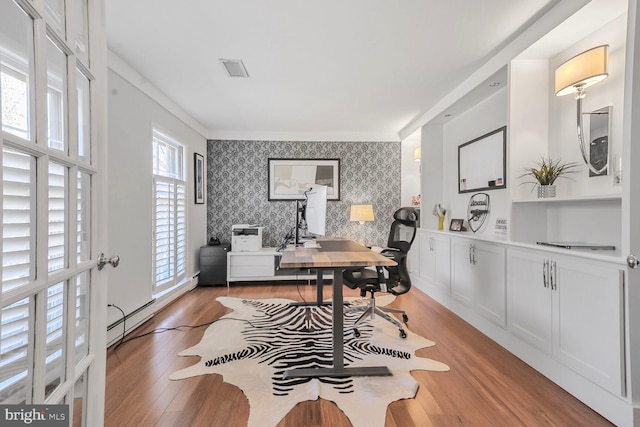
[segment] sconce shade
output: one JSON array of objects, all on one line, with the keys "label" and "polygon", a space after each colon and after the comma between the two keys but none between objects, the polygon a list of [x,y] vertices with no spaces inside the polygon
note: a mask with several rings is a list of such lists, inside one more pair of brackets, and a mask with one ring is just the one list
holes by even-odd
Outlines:
[{"label": "sconce shade", "polygon": [[555,90],[556,96],[561,96],[566,95],[580,91],[581,92],[588,87],[593,85],[603,80],[608,77],[607,68],[607,57],[608,45],[601,45],[581,53],[565,62],[558,67],[555,72]]},{"label": "sconce shade", "polygon": [[352,205],[350,212],[350,221],[359,221],[362,225],[366,221],[374,221],[373,207],[369,204],[370,205]]},{"label": "sconce shade", "polygon": [[420,162],[421,160],[421,147],[417,147],[414,151],[414,159],[416,162]]}]

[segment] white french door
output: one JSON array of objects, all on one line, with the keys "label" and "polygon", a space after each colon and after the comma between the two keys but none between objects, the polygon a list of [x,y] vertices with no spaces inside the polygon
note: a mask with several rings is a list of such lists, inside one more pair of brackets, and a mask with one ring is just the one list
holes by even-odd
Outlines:
[{"label": "white french door", "polygon": [[102,425],[104,404],[106,273],[98,273],[96,266],[98,244],[106,234],[101,195],[104,181],[99,173],[105,137],[104,77],[106,73],[102,0],[0,0],[0,116],[2,233],[0,304],[0,404],[68,404],[71,426]]},{"label": "white french door", "polygon": [[[628,249],[630,254],[640,259],[640,70],[640,9],[637,0],[629,0],[626,67],[625,72],[625,93],[623,142],[623,248]],[[629,329],[627,333],[629,337],[627,352],[629,370],[627,378],[629,380],[628,389],[631,400],[634,425],[640,425],[640,268],[630,268],[627,272],[626,294],[627,324]]]}]

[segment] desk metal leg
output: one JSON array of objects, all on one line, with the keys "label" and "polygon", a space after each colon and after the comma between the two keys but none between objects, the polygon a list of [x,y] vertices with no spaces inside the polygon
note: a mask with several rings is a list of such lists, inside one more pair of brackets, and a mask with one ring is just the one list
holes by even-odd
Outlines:
[{"label": "desk metal leg", "polygon": [[366,367],[358,367],[344,368],[344,317],[343,294],[343,268],[333,270],[332,322],[333,342],[333,368],[319,368],[297,369],[286,371],[283,376],[284,378],[305,377],[339,377],[362,376],[391,376],[392,374],[386,366]]},{"label": "desk metal leg", "polygon": [[322,269],[318,268],[316,270],[316,282],[317,298],[316,300],[318,305],[322,305],[323,303],[323,276]]},{"label": "desk metal leg", "polygon": [[316,298],[316,302],[293,302],[289,305],[296,306],[327,306],[332,304],[328,302],[324,302],[323,293],[323,273],[322,269],[317,268],[316,271],[316,291],[317,295]]}]

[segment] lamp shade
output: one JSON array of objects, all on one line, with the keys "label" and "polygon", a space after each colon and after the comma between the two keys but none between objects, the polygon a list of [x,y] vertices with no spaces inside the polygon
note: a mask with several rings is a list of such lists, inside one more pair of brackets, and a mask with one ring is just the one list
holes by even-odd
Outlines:
[{"label": "lamp shade", "polygon": [[372,205],[352,205],[350,212],[350,221],[359,221],[362,225],[366,221],[374,221],[374,216],[373,209]]},{"label": "lamp shade", "polygon": [[555,92],[557,96],[562,96],[583,90],[603,80],[608,77],[607,68],[607,57],[608,45],[601,45],[581,53],[565,62],[558,67],[555,72]]}]

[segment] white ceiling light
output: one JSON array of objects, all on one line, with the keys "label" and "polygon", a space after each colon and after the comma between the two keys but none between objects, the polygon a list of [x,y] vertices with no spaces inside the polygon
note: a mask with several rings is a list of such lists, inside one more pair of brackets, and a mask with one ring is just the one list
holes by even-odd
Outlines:
[{"label": "white ceiling light", "polygon": [[219,60],[225,69],[227,73],[230,77],[242,77],[247,78],[249,76],[245,67],[242,60],[232,59],[226,59],[220,58]]}]

